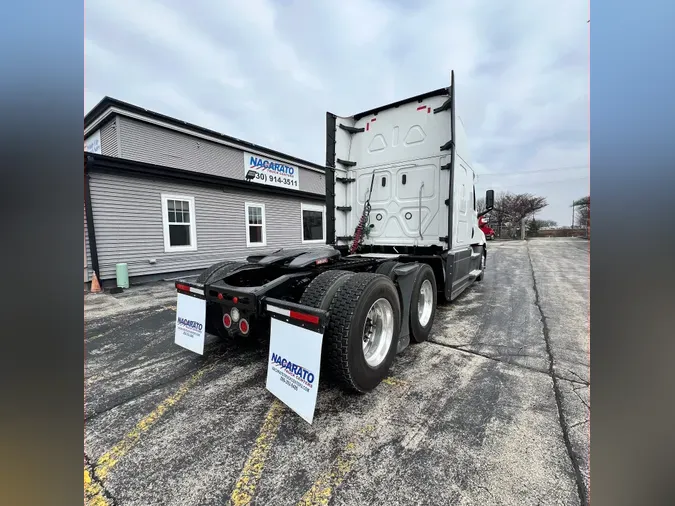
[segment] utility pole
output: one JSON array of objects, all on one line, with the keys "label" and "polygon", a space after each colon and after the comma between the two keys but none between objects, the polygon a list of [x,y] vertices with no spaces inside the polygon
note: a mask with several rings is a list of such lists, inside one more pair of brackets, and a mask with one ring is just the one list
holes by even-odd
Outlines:
[{"label": "utility pole", "polygon": [[572,221],[571,228],[574,228],[574,224],[575,210],[575,201],[573,201],[572,210]]}]

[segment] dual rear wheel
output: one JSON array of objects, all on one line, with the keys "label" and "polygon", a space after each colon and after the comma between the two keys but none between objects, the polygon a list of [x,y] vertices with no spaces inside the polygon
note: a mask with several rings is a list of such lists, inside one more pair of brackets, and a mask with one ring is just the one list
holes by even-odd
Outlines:
[{"label": "dual rear wheel", "polygon": [[[341,384],[358,392],[367,392],[375,388],[387,375],[397,351],[402,318],[400,293],[391,278],[396,263],[385,262],[376,273],[354,273],[346,271],[327,271],[316,277],[307,287],[299,303],[325,310],[330,312],[330,320],[324,336],[323,353],[323,364]],[[424,263],[415,275],[409,317],[411,340],[415,342],[425,341],[430,334],[436,307],[436,283],[432,269]]]}]

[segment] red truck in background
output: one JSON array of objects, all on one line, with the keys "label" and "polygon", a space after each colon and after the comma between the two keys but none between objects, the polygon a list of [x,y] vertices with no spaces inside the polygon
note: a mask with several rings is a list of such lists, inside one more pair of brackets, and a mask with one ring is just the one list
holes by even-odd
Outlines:
[{"label": "red truck in background", "polygon": [[479,227],[484,234],[487,241],[488,240],[493,240],[495,235],[495,231],[490,227],[485,219],[481,216],[478,219],[478,221]]}]

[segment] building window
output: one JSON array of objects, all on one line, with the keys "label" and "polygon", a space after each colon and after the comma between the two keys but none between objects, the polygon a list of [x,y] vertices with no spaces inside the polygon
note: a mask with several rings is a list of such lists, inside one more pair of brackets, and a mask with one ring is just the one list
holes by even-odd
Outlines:
[{"label": "building window", "polygon": [[301,204],[302,226],[302,243],[325,243],[325,207],[323,206]]},{"label": "building window", "polygon": [[247,229],[247,246],[266,246],[265,216],[265,208],[264,204],[246,203],[245,205]]},{"label": "building window", "polygon": [[165,249],[166,252],[180,251],[193,251],[197,249],[195,217],[195,210],[194,197],[163,194],[161,195],[162,203],[163,225]]}]

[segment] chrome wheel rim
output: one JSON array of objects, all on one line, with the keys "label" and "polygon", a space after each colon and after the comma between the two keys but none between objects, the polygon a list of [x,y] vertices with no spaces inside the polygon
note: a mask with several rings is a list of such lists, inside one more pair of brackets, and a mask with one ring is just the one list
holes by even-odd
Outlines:
[{"label": "chrome wheel rim", "polygon": [[378,366],[383,362],[389,351],[393,339],[394,327],[394,317],[391,303],[386,298],[380,298],[375,301],[370,308],[367,314],[362,336],[364,358],[369,366],[374,368]]},{"label": "chrome wheel rim", "polygon": [[433,306],[433,288],[430,280],[426,279],[421,285],[418,301],[418,321],[422,327],[426,327],[431,317]]}]

